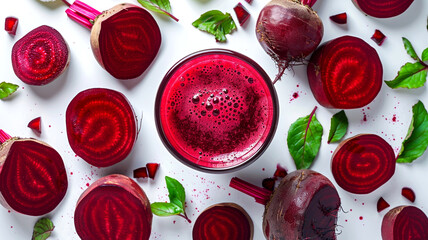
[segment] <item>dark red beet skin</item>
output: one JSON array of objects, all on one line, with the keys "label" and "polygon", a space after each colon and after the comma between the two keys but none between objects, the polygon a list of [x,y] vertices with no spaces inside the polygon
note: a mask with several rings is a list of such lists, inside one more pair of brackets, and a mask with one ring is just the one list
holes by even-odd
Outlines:
[{"label": "dark red beet skin", "polygon": [[350,109],[363,107],[371,102],[378,94],[382,85],[383,69],[380,59],[375,49],[361,39],[351,36],[344,36],[332,40],[325,43],[318,48],[311,57],[310,62],[307,69],[307,73],[310,86],[316,100],[325,107],[329,108]]},{"label": "dark red beet skin", "polygon": [[86,240],[146,240],[150,238],[152,221],[153,216],[150,207],[150,203],[144,192],[137,183],[125,176],[117,174],[113,174],[102,178],[93,183],[80,197],[77,203],[74,215],[74,222],[77,233],[81,239]]},{"label": "dark red beet skin", "polygon": [[68,46],[61,34],[58,31],[51,27],[43,25],[31,31],[15,43],[12,49],[12,64],[15,74],[25,83],[32,85],[44,85],[50,83],[62,74],[67,67],[70,59]]},{"label": "dark red beet skin", "polygon": [[428,239],[428,219],[424,212],[418,208],[413,206],[400,206],[390,210],[384,217],[382,223],[381,231],[383,240],[424,240]]},{"label": "dark red beet skin", "polygon": [[362,11],[368,15],[379,18],[387,18],[397,16],[407,10],[409,6],[413,3],[413,0],[353,0],[353,3]]},{"label": "dark red beet skin", "polygon": [[389,180],[393,175],[395,171],[395,155],[393,149],[385,140],[378,136],[373,134],[360,134],[344,141],[339,145],[333,154],[331,167],[333,175],[338,185],[348,192],[359,194],[367,194],[377,189]]},{"label": "dark red beet skin", "polygon": [[11,138],[5,142],[0,147],[0,203],[7,208],[26,215],[37,216],[47,214],[57,207],[64,197],[67,191],[68,183],[65,167],[62,159],[56,150],[45,143],[34,139],[27,139]]},{"label": "dark red beet skin", "polygon": [[223,240],[227,239],[240,240],[253,240],[253,222],[245,210],[237,204],[231,203],[220,203],[212,206],[203,211],[196,220],[193,229],[193,240]]},{"label": "dark red beet skin", "polygon": [[124,95],[114,90],[99,88],[94,88],[83,91],[76,95],[67,108],[66,115],[67,136],[71,147],[76,154],[90,164],[99,167],[105,167],[110,166],[121,161],[127,157],[133,148],[137,135],[136,119],[133,109]]}]

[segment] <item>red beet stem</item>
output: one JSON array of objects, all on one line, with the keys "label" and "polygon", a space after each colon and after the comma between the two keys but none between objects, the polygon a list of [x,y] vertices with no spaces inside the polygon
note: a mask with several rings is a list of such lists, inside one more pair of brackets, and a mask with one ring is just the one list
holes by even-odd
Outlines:
[{"label": "red beet stem", "polygon": [[6,141],[11,138],[11,136],[7,134],[7,133],[0,129],[0,143],[4,143]]},{"label": "red beet stem", "polygon": [[[101,12],[78,0],[76,0],[73,4],[69,5],[69,8],[65,11],[69,17],[88,29],[91,29],[93,25],[93,22],[97,16],[101,14]],[[68,2],[64,1],[68,6]]]},{"label": "red beet stem", "polygon": [[301,3],[304,5],[306,5],[312,8],[312,7],[316,2],[318,0],[301,0]]},{"label": "red beet stem", "polygon": [[272,193],[272,191],[256,186],[241,179],[236,177],[232,177],[231,181],[229,186],[252,197],[255,198],[256,202],[261,204],[266,205],[269,200]]},{"label": "red beet stem", "polygon": [[67,1],[66,0],[62,0],[62,2],[64,2],[67,6],[71,6],[71,4]]}]

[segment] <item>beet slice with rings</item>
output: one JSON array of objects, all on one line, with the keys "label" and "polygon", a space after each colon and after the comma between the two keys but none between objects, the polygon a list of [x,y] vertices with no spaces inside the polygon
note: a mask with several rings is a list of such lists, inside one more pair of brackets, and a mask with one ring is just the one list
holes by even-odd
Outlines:
[{"label": "beet slice with rings", "polygon": [[252,240],[254,231],[253,223],[247,212],[239,205],[232,203],[221,203],[210,206],[200,214],[195,222],[193,229],[193,240],[219,240],[223,239],[244,240]]},{"label": "beet slice with rings", "polygon": [[50,83],[62,74],[69,65],[70,57],[68,45],[62,36],[58,31],[51,27],[44,25],[31,31],[15,43],[12,49],[12,63],[13,69],[17,77],[21,79],[25,83],[32,85],[44,85]]},{"label": "beet slice with rings", "polygon": [[331,167],[333,175],[338,185],[348,192],[359,194],[367,194],[377,189],[389,180],[393,175],[395,171],[395,155],[391,146],[382,138],[373,134],[360,134],[344,141],[339,145],[333,154]]},{"label": "beet slice with rings", "polygon": [[133,148],[137,135],[136,118],[132,107],[124,95],[119,92],[113,90],[101,88],[93,88],[81,92],[75,96],[68,106],[66,113],[66,124],[68,140],[71,147],[75,153],[91,165],[99,167],[105,167],[110,166],[121,161],[127,157]]},{"label": "beet slice with rings", "polygon": [[414,0],[353,0],[353,2],[360,10],[368,15],[378,18],[388,18],[400,15],[407,10]]},{"label": "beet slice with rings", "polygon": [[104,177],[96,181],[85,190],[78,200],[74,215],[74,222],[77,233],[81,239],[88,240],[146,240],[150,238],[153,214],[150,207],[150,203],[146,195],[139,185],[128,177],[117,174],[113,174]]},{"label": "beet slice with rings", "polygon": [[65,196],[68,186],[67,176],[63,160],[57,151],[47,144],[38,140],[26,138],[12,138],[0,129],[0,143],[4,143],[0,146],[0,203],[6,208],[24,214],[32,216],[38,216],[46,214],[55,209]]},{"label": "beet slice with rings", "polygon": [[428,239],[428,219],[424,212],[418,208],[413,206],[400,206],[390,210],[384,217],[382,223],[381,232],[383,240],[423,240]]},{"label": "beet slice with rings", "polygon": [[315,98],[319,103],[325,107],[330,108],[349,109],[362,107],[370,103],[377,95],[381,89],[383,74],[382,64],[376,50],[361,39],[351,36],[344,36],[332,40],[324,44],[317,49],[312,56],[308,65],[307,72],[310,87]]}]

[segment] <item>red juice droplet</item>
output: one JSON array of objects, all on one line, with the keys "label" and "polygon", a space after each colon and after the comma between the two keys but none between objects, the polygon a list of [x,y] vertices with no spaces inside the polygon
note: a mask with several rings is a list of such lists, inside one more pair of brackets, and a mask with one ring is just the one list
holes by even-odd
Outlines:
[{"label": "red juice droplet", "polygon": [[361,216],[360,215],[359,220],[363,220],[363,217]]}]

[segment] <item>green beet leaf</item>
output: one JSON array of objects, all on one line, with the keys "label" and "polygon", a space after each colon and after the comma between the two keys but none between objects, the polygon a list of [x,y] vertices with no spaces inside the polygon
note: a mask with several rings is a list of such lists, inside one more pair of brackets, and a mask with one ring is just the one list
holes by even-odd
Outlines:
[{"label": "green beet leaf", "polygon": [[46,218],[41,218],[35,223],[32,238],[32,240],[44,240],[48,238],[51,234],[55,227],[50,219]]},{"label": "green beet leaf", "polygon": [[417,62],[415,63],[407,63],[403,66],[402,66],[395,79],[390,81],[385,81],[386,84],[390,87],[395,89],[396,88],[409,88],[409,89],[422,87],[426,81],[428,70],[428,66],[424,66],[421,62]]},{"label": "green beet leaf", "polygon": [[171,8],[169,0],[138,0],[139,3],[145,8],[151,11],[163,14],[168,16],[172,18],[176,21],[178,21],[178,19],[174,16],[171,13]]},{"label": "green beet leaf", "polygon": [[413,115],[411,123],[406,137],[402,144],[402,146],[399,154],[397,160],[398,163],[410,163],[419,157],[423,155],[426,150],[428,146],[428,114],[426,109],[420,100],[418,103],[414,105],[412,109]]},{"label": "green beet leaf", "polygon": [[165,176],[166,185],[169,193],[169,198],[171,203],[173,203],[183,209],[184,209],[185,199],[185,192],[184,188],[180,182],[175,179],[171,178],[172,177]]},{"label": "green beet leaf", "polygon": [[310,167],[319,150],[321,144],[321,140],[323,132],[323,127],[317,119],[315,115],[316,107],[315,107],[311,114],[305,117],[302,117],[296,120],[290,127],[288,132],[287,141],[288,148],[291,155],[294,160],[297,169],[306,169]]},{"label": "green beet leaf", "polygon": [[9,96],[15,92],[18,88],[19,86],[14,84],[5,82],[1,82],[0,85],[0,99],[3,99]]},{"label": "green beet leaf", "polygon": [[416,53],[412,45],[408,39],[403,37],[402,39],[403,41],[404,46],[408,54],[415,60],[419,60],[419,58]]},{"label": "green beet leaf", "polygon": [[236,25],[230,14],[228,13],[223,14],[221,11],[215,10],[211,10],[201,15],[200,18],[193,22],[192,25],[200,30],[207,32],[215,36],[216,41],[220,42],[224,42],[227,40],[226,35],[231,33],[232,31],[236,29]]},{"label": "green beet leaf", "polygon": [[344,110],[341,111],[333,115],[331,119],[331,123],[328,140],[328,143],[335,142],[336,142],[342,139],[345,135],[347,131],[348,125],[348,120]]},{"label": "green beet leaf", "polygon": [[427,48],[423,51],[422,56],[422,61],[428,61],[428,48]]},{"label": "green beet leaf", "polygon": [[183,212],[183,208],[180,207],[173,203],[157,202],[151,204],[151,209],[152,213],[158,216],[168,216],[177,215]]}]

